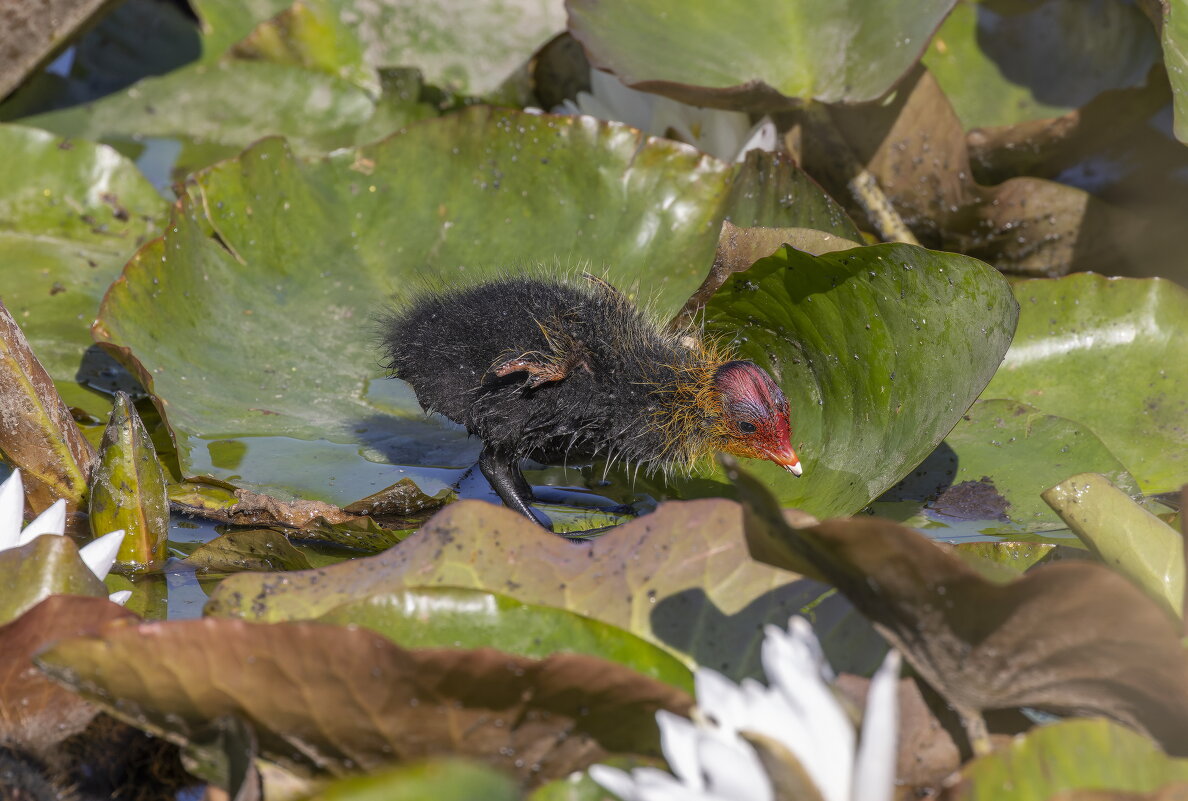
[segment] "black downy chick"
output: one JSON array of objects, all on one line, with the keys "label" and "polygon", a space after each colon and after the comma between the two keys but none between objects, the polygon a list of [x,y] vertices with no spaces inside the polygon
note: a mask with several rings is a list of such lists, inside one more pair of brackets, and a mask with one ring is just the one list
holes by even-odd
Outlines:
[{"label": "black downy chick", "polygon": [[788,403],[770,376],[752,362],[735,360],[685,334],[665,331],[607,283],[588,275],[583,283],[544,277],[506,277],[465,288],[422,295],[384,320],[383,344],[393,375],[411,384],[422,407],[460,424],[484,442],[479,468],[506,505],[535,520],[528,503],[533,495],[518,466],[524,457],[547,463],[602,457],[653,470],[688,466],[714,451],[771,460],[799,477],[802,468],[791,445]]}]

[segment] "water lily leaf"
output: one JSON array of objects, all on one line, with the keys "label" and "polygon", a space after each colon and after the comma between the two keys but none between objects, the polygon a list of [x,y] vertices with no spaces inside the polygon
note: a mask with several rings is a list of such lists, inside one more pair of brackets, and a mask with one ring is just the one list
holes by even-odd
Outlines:
[{"label": "water lily leaf", "polygon": [[631,2],[624,0],[568,0],[569,31],[581,42],[596,67],[612,71],[629,85],[696,105],[755,111],[789,107],[791,97],[829,102],[863,102],[881,97],[918,60],[934,30],[953,6],[954,0],[877,2],[812,0],[795,4],[771,3],[750,5],[744,13],[732,6],[703,1],[675,12],[662,0]]},{"label": "water lily leaf", "polygon": [[98,460],[93,474],[89,500],[91,534],[97,537],[122,528],[125,534],[117,559],[120,563],[141,566],[158,563],[164,560],[169,526],[169,506],[164,473],[147,430],[128,395],[120,391],[116,396],[115,403],[104,434]]},{"label": "water lily leaf", "polygon": [[[454,483],[474,461],[478,446],[454,425],[425,418],[410,389],[396,381],[375,381],[381,374],[372,318],[395,290],[464,275],[468,280],[534,265],[588,266],[638,298],[654,298],[658,313],[673,314],[704,278],[722,219],[735,213],[729,199],[732,183],[748,166],[726,164],[669,141],[643,138],[634,129],[584,118],[540,116],[480,107],[419,124],[385,141],[308,164],[297,161],[283,142],[271,139],[194,177],[164,240],[151,244],[132,260],[105,300],[94,335],[154,391],[175,438],[184,475],[211,476],[243,486],[281,488],[303,497],[342,505],[400,479],[385,460],[423,466],[409,475],[428,496]],[[796,221],[802,204],[773,197],[770,210],[750,205],[755,216]],[[252,460],[253,451],[279,444],[269,457]],[[228,442],[239,446],[235,460],[223,461]],[[225,358],[232,336],[236,358]]]},{"label": "water lily leaf", "polygon": [[1074,476],[1044,492],[1042,497],[1061,517],[1081,540],[1104,562],[1132,580],[1173,615],[1182,616],[1184,601],[1185,564],[1183,539],[1180,534],[1157,517],[1141,507],[1127,494],[1111,483],[1105,476],[1089,473]]},{"label": "water lily leaf", "polygon": [[44,753],[61,741],[83,730],[99,711],[73,693],[63,689],[33,668],[32,657],[46,645],[61,638],[93,633],[108,621],[132,619],[137,616],[103,598],[68,595],[52,595],[0,628],[0,741],[35,754]]},{"label": "water lily leaf", "polygon": [[692,703],[688,694],[613,663],[583,655],[560,654],[538,661],[490,650],[427,649],[406,651],[371,631],[312,623],[255,624],[232,620],[208,619],[105,627],[98,635],[62,640],[36,660],[43,670],[113,715],[183,746],[205,723],[231,713],[242,717],[256,732],[260,755],[298,773],[350,774],[392,762],[446,753],[480,757],[513,771],[524,782],[542,781],[580,769],[612,752],[659,754],[658,734],[653,717],[658,708],[684,714]]},{"label": "water lily leaf", "polygon": [[1182,142],[1188,143],[1188,12],[1180,4],[1168,3],[1157,6],[1162,15],[1161,40],[1165,62],[1167,66],[1173,92],[1174,126],[1176,137]]},{"label": "water lily leaf", "polygon": [[56,390],[52,380],[30,348],[24,334],[5,305],[0,301],[0,422],[0,449],[8,462],[24,471],[27,505],[36,513],[43,511],[59,498],[64,498],[71,510],[77,510],[86,496],[88,479],[95,457],[94,449],[82,434]]},{"label": "water lily leaf", "polygon": [[361,776],[354,776],[335,780],[303,801],[421,801],[429,798],[438,801],[473,801],[478,798],[487,801],[519,801],[522,797],[516,784],[503,773],[476,763],[455,759],[443,759],[412,764],[395,766]]},{"label": "water lily leaf", "polygon": [[624,630],[565,609],[522,603],[506,595],[452,587],[426,587],[374,595],[338,606],[317,618],[324,622],[342,625],[355,624],[371,629],[405,648],[447,647],[462,648],[496,647],[508,653],[538,659],[560,652],[586,654],[622,664],[642,674],[693,693],[692,674],[680,661],[664,650]]},{"label": "water lily leaf", "polygon": [[[1026,404],[1001,398],[977,401],[947,437],[943,446],[927,458],[913,474],[883,496],[883,500],[908,500],[935,501],[940,495],[948,496],[952,488],[970,482],[988,482],[1005,503],[1004,522],[1031,532],[1064,525],[1039,496],[1044,490],[1076,473],[1097,472],[1107,476],[1127,493],[1138,494],[1138,485],[1119,460],[1088,427],[1070,419],[1047,414]],[[949,509],[939,509],[934,502],[931,507],[948,515],[970,519],[983,519]]]},{"label": "water lily leaf", "polygon": [[974,259],[891,243],[812,256],[788,247],[727,280],[705,307],[706,329],[769,372],[785,392],[792,410],[793,444],[804,466],[804,476],[796,481],[774,464],[747,465],[774,490],[781,502],[820,517],[854,513],[883,492],[926,457],[949,432],[994,374],[1011,340],[1018,311],[1007,284],[995,270]]},{"label": "water lily leaf", "polygon": [[109,401],[94,402],[94,397],[78,388],[75,381],[84,352],[93,344],[86,326],[94,317],[101,297],[127,258],[156,232],[167,205],[133,164],[109,148],[84,141],[66,141],[54,134],[17,125],[0,125],[0,152],[7,154],[0,164],[0,259],[6,266],[3,301],[23,327],[36,354],[71,404],[105,414]]},{"label": "water lily leaf", "polygon": [[[1123,463],[1145,493],[1175,491],[1188,480],[1188,432],[1182,423],[1188,414],[1188,363],[1180,357],[1188,346],[1188,291],[1170,282],[1157,279],[1117,279],[1079,273],[1059,279],[1022,281],[1013,288],[1022,308],[1015,342],[983,397],[1013,399],[1086,424]],[[1086,391],[1083,376],[1094,376],[1092,391]]]},{"label": "water lily leaf", "polygon": [[306,555],[290,543],[284,534],[269,528],[227,533],[201,545],[190,554],[185,561],[200,569],[214,572],[306,570],[312,567]]},{"label": "water lily leaf", "polygon": [[1048,0],[1019,7],[1003,3],[959,1],[933,38],[923,59],[952,103],[965,128],[1003,126],[1036,119],[1057,117],[1084,105],[1106,90],[1143,85],[1149,70],[1159,59],[1159,43],[1149,21],[1137,5],[1119,2],[1082,3],[1077,0]]},{"label": "water lily leaf", "polygon": [[746,554],[738,505],[717,499],[663,504],[654,513],[616,528],[612,536],[577,544],[564,541],[508,509],[476,501],[460,501],[445,508],[399,547],[378,555],[311,571],[288,573],[280,584],[269,575],[239,574],[224,580],[211,594],[205,614],[271,621],[317,617],[344,603],[408,588],[443,586],[466,587],[511,595],[524,604],[560,607],[627,630],[682,657],[689,664],[703,664],[737,678],[761,674],[758,655],[763,623],[785,626],[789,617],[809,607],[833,663],[858,671],[874,669],[886,647],[869,629],[855,625],[850,608],[835,597],[821,599],[828,589],[788,572],[753,562]]},{"label": "water lily leaf", "polygon": [[[1150,740],[1111,721],[1097,719],[1063,721],[1035,728],[992,753],[969,762],[961,769],[959,782],[943,794],[944,801],[1046,801],[1067,796],[1058,794],[1078,790],[1106,790],[1137,793],[1151,793],[1172,782],[1188,782],[1188,760],[1169,758]],[[1130,796],[1106,794],[1105,798],[1119,800]],[[1069,799],[1082,799],[1080,794],[1072,794]]]},{"label": "water lily leaf", "polygon": [[[343,0],[331,0],[332,13],[361,41],[365,63],[376,67],[413,66],[423,71],[429,82],[450,90],[479,95],[492,91],[541,45],[564,27],[565,17],[560,0],[482,0],[450,0],[429,4],[408,0],[381,0],[363,5]],[[194,6],[204,26],[204,60],[211,61],[220,57],[258,23],[286,9],[290,0],[196,0]]]},{"label": "water lily leaf", "polygon": [[56,535],[43,535],[22,546],[0,551],[0,576],[4,576],[6,588],[0,595],[0,625],[12,621],[44,599],[53,595],[64,594],[107,598],[108,592],[103,584],[82,560],[74,543],[69,537]]},{"label": "water lily leaf", "polygon": [[[835,107],[829,113],[860,162],[869,169],[919,241],[928,246],[967,254],[989,262],[1004,271],[1038,275],[1058,275],[1073,270],[1096,270],[1113,273],[1138,261],[1130,254],[1148,227],[1139,216],[1097,199],[1080,189],[1056,182],[1027,177],[1013,178],[995,186],[982,186],[973,180],[964,128],[934,77],[921,67],[905,78],[890,102],[849,108]],[[804,165],[835,197],[849,198],[846,183],[853,177],[835,169],[835,156],[815,138],[804,138]]]},{"label": "water lily leaf", "polygon": [[[147,78],[122,91],[85,105],[24,118],[21,122],[73,138],[84,138],[116,144],[142,137],[160,137],[240,148],[269,133],[283,133],[303,152],[315,153],[354,143],[354,131],[370,119],[376,104],[365,90],[341,78],[321,72],[261,61],[230,61],[209,65],[193,64],[160,77]],[[215,159],[227,153],[215,150]]]},{"label": "water lily leaf", "polygon": [[242,40],[234,44],[229,52],[233,58],[251,61],[257,60],[290,65],[327,73],[349,81],[377,97],[380,91],[379,79],[375,69],[364,63],[361,42],[343,23],[334,4],[328,0],[299,0],[275,16],[259,24]]},{"label": "water lily leaf", "polygon": [[1188,655],[1180,643],[1180,624],[1122,575],[1091,562],[1066,562],[1035,568],[1014,583],[994,584],[920,533],[890,521],[873,518],[838,519],[800,528],[789,526],[773,498],[759,482],[734,467],[732,474],[748,506],[747,539],[757,560],[818,575],[834,583],[966,721],[967,729],[982,710],[1026,706],[1064,714],[1108,716],[1156,738],[1170,754],[1188,755]]}]

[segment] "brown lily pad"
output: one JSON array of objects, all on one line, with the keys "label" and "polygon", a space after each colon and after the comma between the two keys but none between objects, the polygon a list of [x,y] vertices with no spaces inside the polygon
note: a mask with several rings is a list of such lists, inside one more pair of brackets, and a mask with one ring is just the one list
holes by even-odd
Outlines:
[{"label": "brown lily pad", "polygon": [[525,784],[570,774],[614,753],[658,756],[657,709],[686,714],[692,701],[686,693],[618,665],[585,655],[557,654],[539,661],[490,650],[431,649],[405,650],[368,630],[311,623],[254,624],[235,620],[203,620],[105,626],[97,635],[63,640],[36,659],[44,671],[115,716],[183,746],[209,722],[226,715],[239,715],[255,729],[260,755],[305,774],[346,774],[393,762],[447,753],[480,757],[517,773]]},{"label": "brown lily pad", "polygon": [[[1061,275],[1073,270],[1096,270],[1115,274],[1130,259],[1128,243],[1136,240],[1144,229],[1139,219],[1070,186],[1036,178],[1013,178],[995,186],[982,186],[974,180],[963,126],[932,75],[918,67],[901,85],[894,99],[889,104],[831,109],[833,119],[857,157],[878,180],[889,199],[922,244],[977,257],[1005,271],[1041,276]],[[849,197],[845,185],[851,176],[837,174],[831,154],[823,151],[812,137],[805,139],[805,164],[836,198]]]},{"label": "brown lily pad", "polygon": [[734,467],[730,470],[748,507],[747,537],[756,558],[790,569],[806,569],[832,582],[910,662],[916,671],[960,713],[972,733],[983,710],[1029,706],[1067,715],[1105,715],[1156,738],[1170,754],[1188,754],[1188,657],[1180,641],[1180,625],[1128,580],[1099,564],[1066,562],[1035,568],[1016,581],[1005,584],[992,583],[947,550],[910,528],[875,518],[836,519],[800,529],[789,526],[765,488]]},{"label": "brown lily pad", "polygon": [[50,643],[62,638],[93,633],[109,622],[137,618],[134,614],[105,599],[65,595],[54,595],[42,601],[20,617],[0,628],[0,743],[36,754],[45,753],[60,742],[86,728],[99,710],[78,696],[46,678],[32,663],[33,655]]}]

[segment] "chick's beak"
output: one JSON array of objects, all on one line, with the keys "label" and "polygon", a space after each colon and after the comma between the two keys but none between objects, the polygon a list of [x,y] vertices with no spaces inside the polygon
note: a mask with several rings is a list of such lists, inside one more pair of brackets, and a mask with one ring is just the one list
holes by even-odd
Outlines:
[{"label": "chick's beak", "polygon": [[789,442],[777,451],[771,453],[768,457],[769,459],[782,467],[793,475],[798,477],[802,475],[803,469],[799,459]]}]

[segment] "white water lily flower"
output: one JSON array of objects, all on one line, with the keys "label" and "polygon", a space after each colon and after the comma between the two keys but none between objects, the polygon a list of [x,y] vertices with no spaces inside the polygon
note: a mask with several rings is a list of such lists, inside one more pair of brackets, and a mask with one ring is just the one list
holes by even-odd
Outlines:
[{"label": "white water lily flower", "polygon": [[[66,519],[66,502],[61,498],[22,529],[24,502],[23,484],[20,469],[16,469],[9,478],[0,485],[0,551],[21,546],[44,534],[60,536],[64,535]],[[102,582],[113,566],[126,532],[120,529],[101,536],[79,549],[79,553],[84,562]],[[130,598],[131,592],[126,590],[110,594],[108,599],[122,605]]]},{"label": "white water lily flower", "polygon": [[737,685],[714,671],[700,667],[694,675],[698,709],[694,722],[663,711],[657,713],[662,748],[674,775],[648,767],[627,772],[602,765],[591,766],[589,774],[597,783],[626,801],[773,801],[774,789],[755,749],[742,736],[743,731],[761,735],[782,745],[797,759],[825,801],[889,801],[893,798],[898,718],[896,693],[900,667],[900,653],[891,651],[870,683],[860,744],[852,722],[830,687],[835,677],[811,628],[803,618],[794,617],[787,632],[767,625],[761,658],[770,686],[748,679]]},{"label": "white water lily flower", "polygon": [[777,143],[776,126],[767,116],[753,127],[745,113],[693,106],[655,94],[639,91],[628,87],[611,74],[591,69],[591,92],[578,92],[576,100],[567,100],[553,110],[558,114],[583,114],[601,119],[623,122],[650,135],[677,138],[723,160],[742,161],[750,149],[774,151]]}]

